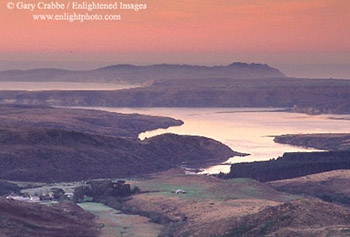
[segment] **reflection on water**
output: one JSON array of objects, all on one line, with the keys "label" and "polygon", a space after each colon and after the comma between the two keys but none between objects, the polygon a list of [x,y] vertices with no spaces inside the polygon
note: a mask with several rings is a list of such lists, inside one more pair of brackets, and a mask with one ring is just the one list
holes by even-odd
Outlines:
[{"label": "reflection on water", "polygon": [[[173,127],[166,129],[160,129],[143,133],[139,135],[140,139],[170,132],[183,135],[196,135],[209,137],[219,141],[229,146],[234,150],[239,152],[252,154],[250,156],[242,157],[233,157],[228,162],[233,163],[259,161],[266,160],[280,156],[285,152],[312,151],[312,149],[308,149],[279,144],[273,142],[273,135],[308,133],[329,133],[350,132],[349,121],[345,119],[350,117],[339,116],[343,120],[337,119],[328,119],[329,115],[310,115],[284,112],[274,109],[209,108],[106,108],[96,108],[113,112],[130,113],[139,113],[153,115],[169,116],[184,121],[184,125],[177,127]],[[219,165],[207,169],[206,172],[212,173],[225,172],[229,172],[230,165]],[[333,118],[337,116],[332,115]]]},{"label": "reflection on water", "polygon": [[76,82],[18,82],[0,81],[0,90],[23,90],[32,91],[55,90],[114,90],[131,88],[138,87],[134,85],[123,84],[107,83],[92,83],[86,82],[82,83]]}]

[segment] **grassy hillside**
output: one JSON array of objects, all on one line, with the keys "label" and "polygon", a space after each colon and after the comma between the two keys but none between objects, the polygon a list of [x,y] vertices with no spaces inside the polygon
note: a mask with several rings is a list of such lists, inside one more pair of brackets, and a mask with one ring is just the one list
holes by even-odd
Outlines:
[{"label": "grassy hillside", "polygon": [[139,133],[160,128],[167,128],[171,126],[179,126],[184,122],[172,118],[134,114],[123,114],[93,110],[57,108],[42,106],[10,105],[0,105],[0,125],[10,127],[20,125],[49,128],[65,129],[66,130],[80,132],[86,132],[107,135],[129,137],[137,137]]},{"label": "grassy hillside", "polygon": [[307,196],[316,197],[328,202],[339,203],[345,205],[350,205],[350,170],[336,170],[334,171],[326,172],[300,177],[298,178],[282,180],[270,182],[268,184],[275,189],[285,192],[290,193]]},{"label": "grassy hillside", "polygon": [[349,236],[350,230],[349,226],[350,222],[349,218],[350,210],[346,208],[329,203],[316,200],[305,200],[301,199],[280,205],[280,206],[269,207],[258,213],[244,217],[232,222],[232,229],[222,236],[226,237],[231,236],[253,237],[256,236]]},{"label": "grassy hillside", "polygon": [[68,181],[96,178],[111,178],[137,176],[180,166],[185,162],[190,161],[203,166],[215,159],[222,162],[235,155],[240,155],[224,145],[211,139],[201,137],[166,134],[143,141],[133,139],[54,129],[19,126],[15,127],[0,127],[0,178],[9,180],[49,182]]},{"label": "grassy hillside", "polygon": [[41,106],[7,105],[1,105],[0,120],[0,178],[4,179],[22,181],[39,181],[46,182],[69,181],[96,178],[111,178],[137,176],[154,172],[165,170],[183,165],[201,166],[205,167],[214,161],[222,162],[235,155],[241,155],[223,144],[208,138],[192,136],[182,136],[170,134],[166,134],[141,141],[136,137],[140,132],[158,128],[165,128],[175,125],[181,125],[182,121],[165,117],[147,116],[135,114],[122,114],[90,110],[56,108]]},{"label": "grassy hillside", "polygon": [[[279,205],[287,201],[294,200],[296,196],[276,191],[268,186],[251,179],[243,179],[223,180],[211,176],[197,175],[185,175],[182,170],[177,169],[154,174],[149,179],[131,181],[133,185],[138,186],[144,192],[136,195],[123,204],[123,208],[132,213],[145,215],[152,218],[152,220],[161,223],[166,222],[167,226],[162,231],[161,236],[216,236],[224,233],[231,227],[233,219],[246,215],[258,212],[266,207]],[[179,189],[185,190],[186,194],[175,194],[170,191]]]},{"label": "grassy hillside", "polygon": [[99,236],[99,229],[98,225],[94,223],[94,217],[92,214],[85,211],[75,204],[71,202],[62,203],[49,206],[12,200],[7,200],[4,198],[0,197],[0,236],[19,236],[24,237],[41,236],[64,237],[71,237],[74,232],[74,236],[95,237]]}]

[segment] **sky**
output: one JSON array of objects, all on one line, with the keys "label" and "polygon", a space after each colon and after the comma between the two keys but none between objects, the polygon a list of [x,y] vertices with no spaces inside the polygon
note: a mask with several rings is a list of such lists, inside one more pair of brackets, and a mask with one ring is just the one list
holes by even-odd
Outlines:
[{"label": "sky", "polygon": [[[159,63],[181,63],[205,65],[217,65],[228,64],[235,61],[265,63],[282,68],[293,74],[304,67],[306,73],[310,73],[305,66],[310,65],[315,75],[327,67],[342,76],[342,71],[350,76],[349,68],[350,62],[350,0],[174,0],[125,0],[126,3],[147,3],[147,9],[136,12],[132,10],[94,11],[90,14],[121,14],[122,21],[91,21],[82,23],[63,21],[34,21],[32,14],[86,13],[85,11],[73,10],[61,11],[36,9],[32,12],[18,9],[7,9],[8,1],[13,1],[16,5],[19,0],[0,0],[0,70],[18,68],[46,67],[85,68],[92,68],[109,64],[129,63],[141,65]],[[90,0],[86,2],[113,3],[120,0]],[[83,2],[82,0],[56,0],[62,3],[78,1]],[[37,3],[43,0],[24,0],[25,3]],[[47,4],[52,0],[44,0]]]}]

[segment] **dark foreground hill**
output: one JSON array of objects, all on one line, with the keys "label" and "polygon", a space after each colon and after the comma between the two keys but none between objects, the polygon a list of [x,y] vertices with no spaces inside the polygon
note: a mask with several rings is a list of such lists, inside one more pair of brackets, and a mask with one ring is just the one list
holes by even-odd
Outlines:
[{"label": "dark foreground hill", "polygon": [[232,156],[241,154],[233,151],[228,147],[214,140],[208,138],[192,136],[182,136],[170,134],[165,134],[143,141],[127,138],[101,135],[56,129],[40,128],[19,126],[10,128],[6,127],[0,127],[0,179],[23,181],[33,181],[48,182],[71,181],[98,178],[112,178],[136,176],[169,169],[180,166],[185,162],[190,161],[196,165],[205,166],[213,160],[223,162]]},{"label": "dark foreground hill", "polygon": [[261,212],[246,216],[234,223],[232,228],[225,236],[240,236],[244,237],[267,236],[349,236],[350,230],[350,210],[341,206],[316,200],[297,200],[278,206],[270,207],[263,210]]},{"label": "dark foreground hill", "polygon": [[327,152],[304,152],[286,153],[281,157],[267,161],[244,163],[240,163],[231,165],[230,173],[223,176],[226,178],[252,178],[261,182],[265,182],[277,180],[287,179],[334,170],[345,169],[350,169],[350,151],[331,151]]},{"label": "dark foreground hill", "polygon": [[49,206],[12,200],[7,200],[4,198],[0,197],[0,236],[11,236],[32,237],[36,236],[67,237],[75,236],[88,237],[97,237],[99,234],[99,228],[95,222],[94,224],[94,216],[90,213],[87,212],[72,202],[67,202],[56,204]]},{"label": "dark foreground hill", "polygon": [[279,77],[284,77],[284,74],[278,70],[267,65],[261,64],[232,63],[232,64],[225,66],[203,66],[181,65],[171,65],[165,64],[145,66],[123,65],[114,65],[87,71],[74,71],[59,69],[47,69],[20,70],[0,71],[0,81],[26,81],[57,82],[61,81],[68,82],[110,82],[121,83],[138,84],[153,80],[175,80],[183,78],[193,79],[214,77],[243,78]]},{"label": "dark foreground hill", "polygon": [[56,108],[45,106],[8,105],[0,105],[0,124],[3,126],[15,126],[22,125],[38,127],[53,128],[62,129],[79,132],[87,132],[107,135],[129,137],[137,137],[139,133],[160,128],[167,128],[171,126],[178,126],[184,123],[182,121],[167,117],[141,115],[139,114],[128,114],[114,113],[95,110]]}]

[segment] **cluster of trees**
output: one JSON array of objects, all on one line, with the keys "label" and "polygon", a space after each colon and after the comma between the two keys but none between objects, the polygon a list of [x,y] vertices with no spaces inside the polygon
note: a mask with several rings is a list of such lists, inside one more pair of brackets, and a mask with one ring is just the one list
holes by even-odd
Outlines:
[{"label": "cluster of trees", "polygon": [[109,180],[103,180],[101,181],[90,181],[85,185],[74,188],[74,201],[79,202],[83,201],[87,198],[93,201],[100,201],[109,197],[124,198],[132,195],[141,191],[138,187],[131,188],[130,184],[126,184],[124,180],[119,180],[116,182]]},{"label": "cluster of trees", "polygon": [[0,180],[0,196],[4,196],[12,193],[19,193],[21,189],[18,185],[2,180]]},{"label": "cluster of trees", "polygon": [[281,158],[261,162],[243,163],[233,164],[231,167],[231,171],[226,175],[220,175],[220,177],[227,178],[252,178],[261,182],[265,182],[284,179],[294,178],[317,173],[330,171],[340,169],[350,169],[350,151],[332,151],[328,152],[308,152],[286,153]]}]

